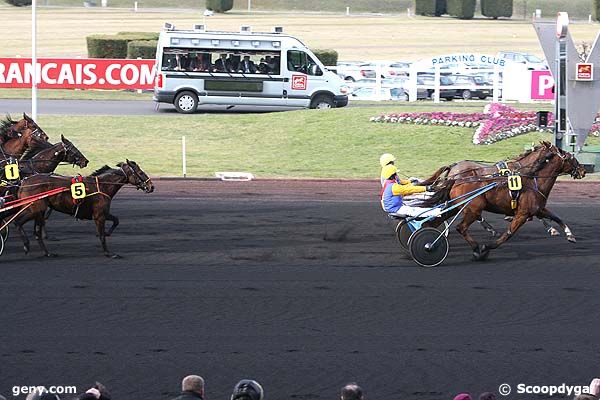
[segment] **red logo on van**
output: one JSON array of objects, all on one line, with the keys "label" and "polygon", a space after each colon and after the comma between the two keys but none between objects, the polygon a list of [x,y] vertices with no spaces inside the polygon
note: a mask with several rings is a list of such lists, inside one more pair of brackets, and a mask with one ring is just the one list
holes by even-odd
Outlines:
[{"label": "red logo on van", "polygon": [[292,78],[292,90],[306,90],[307,88],[307,76],[303,75],[293,75]]}]

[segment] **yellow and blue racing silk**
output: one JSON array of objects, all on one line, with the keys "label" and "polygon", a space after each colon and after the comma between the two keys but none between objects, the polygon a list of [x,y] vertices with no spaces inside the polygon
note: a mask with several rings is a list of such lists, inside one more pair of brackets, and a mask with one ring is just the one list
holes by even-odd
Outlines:
[{"label": "yellow and blue racing silk", "polygon": [[426,192],[426,186],[420,186],[409,184],[400,184],[393,180],[385,180],[381,193],[381,203],[383,210],[389,213],[396,213],[403,204],[403,196],[418,193]]}]

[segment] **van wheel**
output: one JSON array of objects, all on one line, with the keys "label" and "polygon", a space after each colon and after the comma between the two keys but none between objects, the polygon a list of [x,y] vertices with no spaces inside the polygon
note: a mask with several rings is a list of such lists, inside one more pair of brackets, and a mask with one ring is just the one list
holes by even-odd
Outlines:
[{"label": "van wheel", "polygon": [[196,112],[198,105],[198,98],[196,94],[189,91],[185,91],[178,94],[175,99],[174,105],[178,112],[188,114]]},{"label": "van wheel", "polygon": [[311,103],[310,108],[315,109],[326,109],[333,108],[335,105],[334,101],[332,97],[328,95],[319,95],[315,97]]}]

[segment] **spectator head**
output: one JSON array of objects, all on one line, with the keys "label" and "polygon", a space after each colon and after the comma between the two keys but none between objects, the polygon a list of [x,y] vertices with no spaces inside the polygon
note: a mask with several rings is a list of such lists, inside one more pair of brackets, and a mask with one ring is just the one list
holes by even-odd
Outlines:
[{"label": "spectator head", "polygon": [[472,400],[472,396],[471,398],[470,394],[463,393],[461,394],[457,394],[459,395],[455,396],[453,400]]},{"label": "spectator head", "polygon": [[231,396],[231,400],[263,400],[264,396],[264,391],[261,385],[257,381],[247,379],[243,379],[236,384],[234,388]]},{"label": "spectator head", "polygon": [[49,393],[40,393],[40,391],[36,390],[32,392],[31,392],[27,395],[26,400],[60,400],[60,398],[58,395]]},{"label": "spectator head", "polygon": [[574,397],[574,400],[596,400],[598,399],[595,395],[587,394],[581,394]]},{"label": "spectator head", "polygon": [[187,392],[193,392],[202,396],[204,395],[204,380],[202,377],[195,375],[190,375],[185,377],[182,381],[182,391]]},{"label": "spectator head", "polygon": [[6,398],[4,396],[0,395],[0,400],[6,400]]},{"label": "spectator head", "polygon": [[341,400],[364,400],[364,394],[362,388],[355,383],[350,383],[346,385],[341,389],[341,394],[340,396]]},{"label": "spectator head", "polygon": [[220,55],[221,59],[223,59],[223,60],[227,59],[227,54],[224,53]]},{"label": "spectator head", "polygon": [[496,400],[496,397],[494,393],[488,392],[484,392],[486,393],[482,393],[479,397],[479,400]]},{"label": "spectator head", "polygon": [[250,56],[249,55],[245,55],[243,58],[243,60],[248,61],[250,60]]},{"label": "spectator head", "polygon": [[597,396],[600,395],[600,378],[594,378],[590,384],[590,394]]}]

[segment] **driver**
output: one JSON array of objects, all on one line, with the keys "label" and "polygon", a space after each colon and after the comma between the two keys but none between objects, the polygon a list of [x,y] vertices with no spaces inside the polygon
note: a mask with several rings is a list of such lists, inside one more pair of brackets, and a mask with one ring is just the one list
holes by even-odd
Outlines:
[{"label": "driver", "polygon": [[[382,188],[387,178],[383,176],[383,168],[389,165],[395,166],[396,157],[392,154],[388,153],[383,153],[380,157],[379,161],[382,169],[382,173],[380,177],[380,181],[382,186]],[[409,184],[416,184],[420,183],[418,178],[411,177],[408,179],[399,179],[399,183],[404,185]]]},{"label": "driver", "polygon": [[388,164],[382,168],[381,176],[385,179],[381,193],[381,204],[384,211],[390,214],[398,214],[408,216],[423,216],[421,217],[437,216],[441,214],[441,210],[437,208],[432,209],[428,208],[415,207],[404,204],[403,200],[403,196],[419,193],[433,191],[432,186],[422,186],[402,183],[397,174],[397,169],[394,165]]}]

